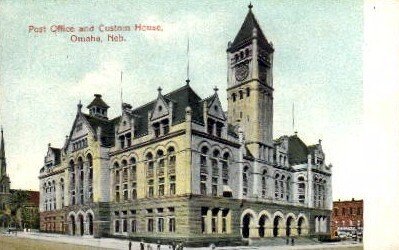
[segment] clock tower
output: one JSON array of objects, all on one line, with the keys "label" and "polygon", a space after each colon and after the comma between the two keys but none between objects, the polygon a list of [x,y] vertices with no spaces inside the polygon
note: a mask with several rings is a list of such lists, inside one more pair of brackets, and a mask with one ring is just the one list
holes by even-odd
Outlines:
[{"label": "clock tower", "polygon": [[251,153],[256,158],[262,158],[269,159],[269,154],[273,145],[273,80],[272,73],[274,48],[267,40],[256,19],[252,11],[252,6],[250,3],[248,13],[240,29],[233,42],[228,42],[227,56],[228,74],[227,78],[228,84],[227,92],[228,98],[228,119],[230,124],[238,125],[243,129],[247,146]]}]

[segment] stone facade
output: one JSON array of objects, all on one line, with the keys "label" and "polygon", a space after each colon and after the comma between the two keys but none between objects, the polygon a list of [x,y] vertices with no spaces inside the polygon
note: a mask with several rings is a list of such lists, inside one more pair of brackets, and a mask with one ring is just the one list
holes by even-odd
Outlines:
[{"label": "stone facade", "polygon": [[49,145],[44,167],[40,169],[41,213],[41,229],[48,231],[45,221],[51,221],[57,225],[51,227],[54,231],[76,235],[93,235],[97,237],[117,237],[155,241],[184,241],[190,245],[200,245],[212,242],[219,244],[240,244],[247,238],[277,237],[320,234],[328,233],[332,206],[331,165],[326,165],[321,141],[308,147],[297,135],[284,136],[273,141],[273,82],[272,73],[274,48],[267,40],[252,12],[251,7],[237,36],[228,46],[228,111],[223,111],[216,88],[213,95],[203,99],[196,94],[187,81],[181,88],[164,95],[159,87],[157,99],[135,109],[124,102],[121,115],[110,120],[107,115],[108,106],[98,94],[88,106],[89,114],[84,113],[79,102],[75,120],[62,148],[54,148]]}]

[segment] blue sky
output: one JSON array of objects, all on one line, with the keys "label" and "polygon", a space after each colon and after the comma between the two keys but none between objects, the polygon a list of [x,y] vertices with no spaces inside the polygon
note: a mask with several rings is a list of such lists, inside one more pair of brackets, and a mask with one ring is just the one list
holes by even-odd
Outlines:
[{"label": "blue sky", "polygon": [[[158,85],[166,93],[185,84],[186,74],[186,38],[190,36],[190,71],[191,85],[200,96],[205,97],[213,93],[213,87],[218,85],[222,104],[226,109],[226,50],[228,41],[234,39],[248,11],[248,1],[139,1],[80,1],[76,4],[67,4],[64,0],[47,3],[43,1],[27,2],[1,1],[0,32],[0,122],[5,130],[8,171],[14,188],[38,189],[37,177],[49,142],[60,147],[71,128],[76,112],[76,104],[81,100],[84,105],[89,104],[95,93],[100,93],[111,107],[109,116],[113,117],[120,114],[120,71],[124,72],[123,86],[124,100],[136,107],[156,98]],[[267,37],[275,46],[274,63],[274,137],[292,133],[292,103],[295,102],[295,124],[299,135],[307,144],[315,144],[320,137],[327,156],[327,161],[333,164],[334,198],[361,198],[363,187],[351,185],[351,179],[363,169],[358,163],[361,157],[359,136],[362,119],[362,81],[363,1],[252,1],[254,13]],[[59,24],[74,26],[123,25],[145,24],[162,26],[163,32],[124,32],[126,43],[93,43],[79,44],[70,42],[70,34],[60,33],[33,34],[28,32],[28,25],[49,26]]]}]

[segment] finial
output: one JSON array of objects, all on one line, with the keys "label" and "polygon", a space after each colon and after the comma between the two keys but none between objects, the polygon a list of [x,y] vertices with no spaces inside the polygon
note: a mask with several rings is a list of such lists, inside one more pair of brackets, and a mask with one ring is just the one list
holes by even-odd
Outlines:
[{"label": "finial", "polygon": [[3,135],[3,126],[1,124],[1,132]]},{"label": "finial", "polygon": [[159,94],[161,94],[162,90],[163,89],[159,86],[157,90],[158,90]]},{"label": "finial", "polygon": [[294,133],[296,137],[298,133],[298,132],[296,130]]},{"label": "finial", "polygon": [[81,100],[79,100],[79,104],[77,105],[79,113],[80,112],[81,112],[82,107]]},{"label": "finial", "polygon": [[217,86],[215,86],[213,90],[215,91],[215,93],[219,90]]},{"label": "finial", "polygon": [[319,140],[319,144],[321,144],[322,140],[320,138]]},{"label": "finial", "polygon": [[189,85],[190,81],[190,79],[186,79],[186,84]]},{"label": "finial", "polygon": [[190,44],[189,41],[189,36],[187,39],[187,52],[186,50],[187,56],[186,54],[187,58],[187,63],[186,74],[187,78],[186,79],[186,83],[189,84],[190,80],[190,64],[189,49],[190,46],[188,45]]},{"label": "finial", "polygon": [[251,2],[250,3],[248,6],[249,10],[250,10],[254,7],[253,6]]}]

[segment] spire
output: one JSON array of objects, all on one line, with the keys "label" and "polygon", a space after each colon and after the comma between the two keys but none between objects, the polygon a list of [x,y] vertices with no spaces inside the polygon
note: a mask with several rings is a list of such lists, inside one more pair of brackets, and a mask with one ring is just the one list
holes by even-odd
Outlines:
[{"label": "spire", "polygon": [[0,150],[0,159],[6,158],[5,157],[5,151],[3,131],[3,127],[1,125],[1,135]]},{"label": "spire", "polygon": [[1,132],[0,149],[0,176],[2,176],[6,175],[6,165],[5,150],[5,146],[3,132],[3,128],[1,125]]},{"label": "spire", "polygon": [[242,25],[234,40],[231,44],[231,45],[228,49],[228,51],[234,50],[233,49],[252,41],[253,35],[253,30],[256,29],[257,31],[257,38],[261,40],[259,41],[266,42],[267,45],[269,43],[268,42],[261,28],[252,11],[253,5],[250,3],[248,6],[248,12]]}]

